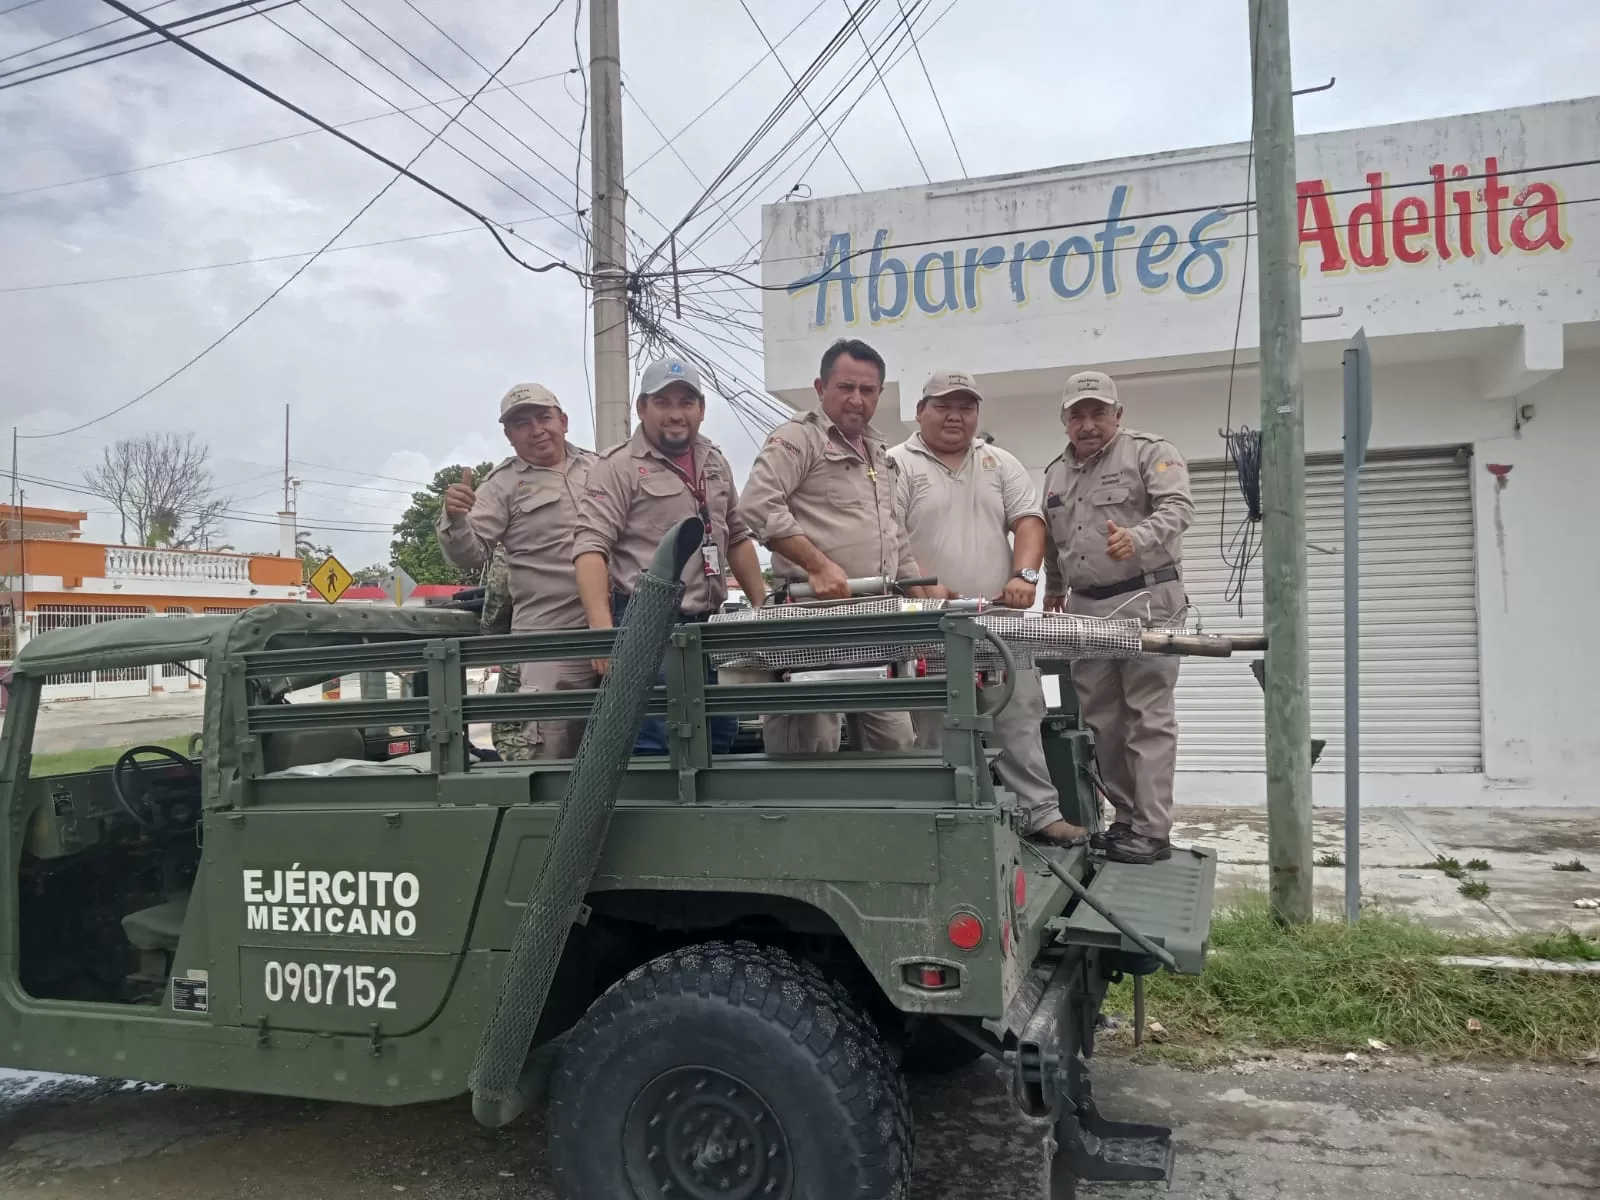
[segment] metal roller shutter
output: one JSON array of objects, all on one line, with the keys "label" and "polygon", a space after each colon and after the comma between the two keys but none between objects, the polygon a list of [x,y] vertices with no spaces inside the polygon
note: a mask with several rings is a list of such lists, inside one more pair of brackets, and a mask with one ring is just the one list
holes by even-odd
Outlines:
[{"label": "metal roller shutter", "polygon": [[[1469,772],[1482,770],[1474,531],[1468,453],[1449,449],[1372,453],[1361,477],[1362,766],[1365,772]],[[1306,476],[1312,734],[1329,742],[1316,770],[1342,772],[1343,711],[1342,584],[1343,476],[1339,456],[1308,457]],[[1180,770],[1263,771],[1263,695],[1244,662],[1190,660],[1182,667],[1177,694]],[[1218,549],[1226,490],[1226,545],[1244,512],[1235,477],[1219,461],[1191,465],[1196,518],[1184,542],[1187,593],[1207,631],[1260,630],[1262,624],[1260,555],[1247,573],[1243,617],[1227,596],[1230,571]]]}]

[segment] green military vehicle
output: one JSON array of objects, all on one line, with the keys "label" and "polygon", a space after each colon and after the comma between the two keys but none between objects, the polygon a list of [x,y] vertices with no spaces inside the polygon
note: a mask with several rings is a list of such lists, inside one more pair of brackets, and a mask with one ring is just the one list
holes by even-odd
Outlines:
[{"label": "green military vehicle", "polygon": [[[1215,859],[1190,849],[1153,868],[1110,865],[1082,848],[1035,850],[1016,834],[1014,802],[991,778],[973,669],[979,655],[1011,652],[971,614],[936,611],[674,626],[680,568],[700,539],[694,520],[670,534],[619,630],[482,637],[469,612],[276,605],[227,616],[122,621],[38,637],[17,658],[1,748],[0,1065],[378,1105],[435,1101],[471,1092],[475,1117],[497,1126],[544,1102],[554,1190],[566,1199],[905,1197],[911,1190],[912,1123],[902,1071],[991,1055],[1044,1152],[1045,1194],[1059,1200],[1081,1179],[1161,1179],[1171,1168],[1168,1130],[1107,1122],[1095,1108],[1086,1070],[1107,985],[1158,969],[1200,972],[1206,951]],[[134,746],[108,768],[37,776],[31,746],[42,687],[54,675],[184,662],[206,677],[200,753]],[[950,736],[942,754],[710,755],[705,718],[720,713],[945,709]],[[704,657],[858,644],[944,647],[949,677],[707,685]],[[589,716],[579,756],[570,762],[477,763],[465,749],[469,723]],[[610,656],[613,669],[598,692],[478,695],[464,689],[465,668],[511,661]],[[427,694],[293,704],[291,695],[338,675],[422,671]],[[1057,711],[1046,726],[1063,800],[1091,796],[1092,747],[1073,717]],[[425,752],[371,762],[363,729],[423,728]],[[670,757],[627,757],[645,713],[664,714],[674,739]],[[1075,819],[1098,825],[1092,798]]]}]

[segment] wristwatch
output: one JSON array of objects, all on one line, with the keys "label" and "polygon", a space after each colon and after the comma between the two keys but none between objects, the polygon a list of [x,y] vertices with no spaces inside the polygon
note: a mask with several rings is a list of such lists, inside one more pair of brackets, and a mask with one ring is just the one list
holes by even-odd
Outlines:
[{"label": "wristwatch", "polygon": [[1040,578],[1040,571],[1032,568],[1024,568],[1014,572],[1014,577],[1019,578],[1032,585],[1038,585]]}]

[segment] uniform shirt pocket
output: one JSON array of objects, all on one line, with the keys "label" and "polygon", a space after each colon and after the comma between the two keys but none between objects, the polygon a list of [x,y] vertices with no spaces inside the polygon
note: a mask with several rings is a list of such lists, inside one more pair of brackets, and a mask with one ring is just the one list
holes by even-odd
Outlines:
[{"label": "uniform shirt pocket", "polygon": [[858,479],[859,461],[852,456],[842,456],[837,457],[827,456],[824,461],[822,494],[829,503],[838,506],[854,506],[859,504],[862,498]]},{"label": "uniform shirt pocket", "polygon": [[552,489],[542,488],[525,489],[514,499],[517,524],[527,531],[526,536],[530,548],[536,552],[554,549],[571,540],[573,522],[562,519],[561,494]]},{"label": "uniform shirt pocket", "polygon": [[1120,484],[1113,484],[1097,488],[1090,492],[1089,497],[1090,504],[1096,507],[1115,507],[1127,504],[1132,493],[1131,487]]},{"label": "uniform shirt pocket", "polygon": [[695,515],[693,501],[683,483],[664,471],[643,476],[640,481],[640,502],[632,519],[638,521],[641,526],[655,533],[664,533],[687,516]]}]

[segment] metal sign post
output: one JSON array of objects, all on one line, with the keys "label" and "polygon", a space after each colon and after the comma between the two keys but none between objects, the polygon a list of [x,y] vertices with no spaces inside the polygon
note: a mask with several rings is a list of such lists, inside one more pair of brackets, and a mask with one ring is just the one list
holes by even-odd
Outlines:
[{"label": "metal sign post", "polygon": [[1343,763],[1345,786],[1345,905],[1347,920],[1353,924],[1360,916],[1360,829],[1359,670],[1360,664],[1359,627],[1359,475],[1366,455],[1371,423],[1371,361],[1363,327],[1343,354],[1344,401],[1343,405],[1344,449],[1343,597],[1344,601],[1344,696],[1345,730]]}]

